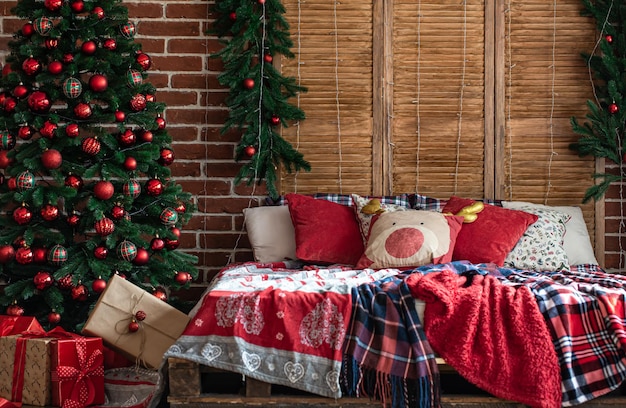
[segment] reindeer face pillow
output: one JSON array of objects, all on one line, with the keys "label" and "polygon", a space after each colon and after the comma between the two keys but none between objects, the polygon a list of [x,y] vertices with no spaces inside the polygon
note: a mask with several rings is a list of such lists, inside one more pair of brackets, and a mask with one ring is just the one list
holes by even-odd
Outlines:
[{"label": "reindeer face pillow", "polygon": [[463,222],[463,216],[446,215],[432,211],[411,210],[407,211],[384,213],[375,217],[372,223],[365,251],[357,264],[357,268],[414,267],[433,263],[445,263],[451,261],[455,242]]}]

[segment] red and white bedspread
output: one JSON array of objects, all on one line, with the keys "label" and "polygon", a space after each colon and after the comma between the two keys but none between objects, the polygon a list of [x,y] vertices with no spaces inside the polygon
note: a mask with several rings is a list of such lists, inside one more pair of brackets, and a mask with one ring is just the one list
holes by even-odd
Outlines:
[{"label": "red and white bedspread", "polygon": [[350,289],[363,283],[376,281],[400,273],[398,269],[356,270],[338,267],[302,269],[287,269],[299,265],[286,263],[268,264],[247,263],[226,268],[220,272],[192,312],[192,319],[181,337],[166,353],[166,357],[177,357],[197,362],[201,364],[240,373],[246,376],[274,384],[279,384],[329,397],[341,397],[339,381],[342,361],[342,348],[351,313]]}]

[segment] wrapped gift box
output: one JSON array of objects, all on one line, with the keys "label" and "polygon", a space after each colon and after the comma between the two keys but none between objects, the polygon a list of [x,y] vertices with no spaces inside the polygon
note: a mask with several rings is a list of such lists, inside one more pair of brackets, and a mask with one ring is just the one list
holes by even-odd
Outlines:
[{"label": "wrapped gift box", "polygon": [[15,402],[21,402],[26,405],[45,406],[51,403],[51,368],[49,355],[51,344],[55,339],[47,337],[33,337],[25,335],[0,336],[0,397]]},{"label": "wrapped gift box", "polygon": [[[140,288],[117,275],[113,275],[108,282],[105,290],[101,295],[82,330],[83,334],[100,337],[104,340],[106,345],[149,368],[158,369],[162,362],[164,353],[179,338],[189,321],[189,317],[185,314]],[[130,323],[137,324],[139,330],[132,332],[129,328]],[[135,317],[139,315],[145,318],[142,320]]]},{"label": "wrapped gift box", "polygon": [[60,407],[72,400],[72,406],[81,407],[105,403],[103,356],[103,344],[101,338],[93,337],[85,337],[65,332],[58,335],[58,339],[52,343],[50,356],[52,371],[51,379],[52,385],[52,404]]},{"label": "wrapped gift box", "polygon": [[16,316],[0,315],[0,336],[17,335],[25,332],[38,333],[44,333],[45,331],[36,318],[28,316]]}]

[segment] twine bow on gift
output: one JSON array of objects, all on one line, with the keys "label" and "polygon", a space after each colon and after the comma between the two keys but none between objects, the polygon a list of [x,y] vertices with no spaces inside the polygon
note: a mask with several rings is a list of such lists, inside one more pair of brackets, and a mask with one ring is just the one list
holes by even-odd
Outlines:
[{"label": "twine bow on gift", "polygon": [[90,405],[93,401],[96,395],[96,390],[90,377],[101,377],[104,375],[103,362],[103,355],[101,350],[96,350],[87,357],[87,347],[86,340],[80,336],[75,339],[78,367],[70,366],[58,366],[56,373],[60,383],[67,381],[74,383],[71,393],[69,398],[64,399],[62,403],[62,408],[81,408]]},{"label": "twine bow on gift", "polygon": [[[136,359],[137,365],[143,361],[142,356],[145,350],[145,345],[146,341],[145,330],[143,330],[143,321],[146,316],[145,312],[138,309],[141,300],[145,292],[138,297],[135,293],[131,295],[129,308],[121,311],[127,314],[127,315],[118,321],[115,326],[116,333],[120,335],[132,335],[139,331],[140,339],[140,344],[139,353]],[[132,325],[136,325],[135,329],[131,329]]]}]

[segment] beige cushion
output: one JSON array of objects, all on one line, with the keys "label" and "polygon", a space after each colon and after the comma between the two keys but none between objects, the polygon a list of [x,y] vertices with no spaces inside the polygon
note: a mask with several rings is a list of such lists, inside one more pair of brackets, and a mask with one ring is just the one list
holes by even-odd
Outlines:
[{"label": "beige cushion", "polygon": [[243,209],[245,224],[255,260],[262,263],[277,262],[296,259],[296,245],[294,229],[290,215],[289,210],[287,206],[263,206]]}]

